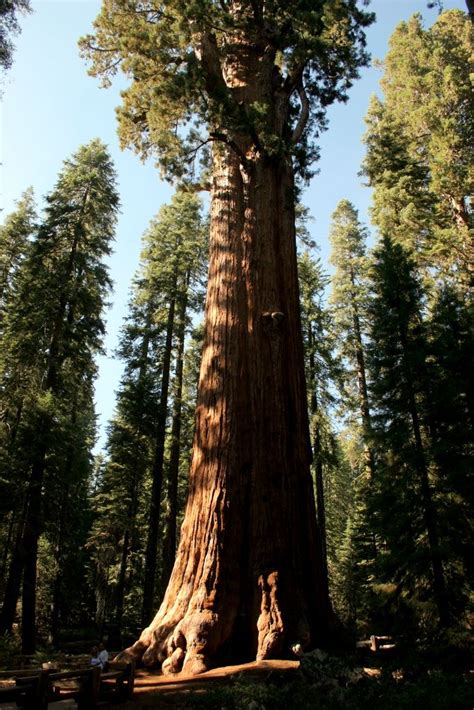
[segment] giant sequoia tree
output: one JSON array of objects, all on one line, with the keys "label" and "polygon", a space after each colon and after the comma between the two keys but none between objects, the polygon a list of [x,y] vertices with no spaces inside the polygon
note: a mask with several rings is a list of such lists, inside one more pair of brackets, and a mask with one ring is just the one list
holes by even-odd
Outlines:
[{"label": "giant sequoia tree", "polygon": [[312,140],[324,124],[325,106],[344,98],[358,67],[366,62],[363,28],[373,19],[354,0],[281,2],[254,0],[143,1],[106,0],[95,24],[96,33],[82,40],[83,52],[93,60],[92,73],[108,79],[120,65],[131,80],[118,113],[122,145],[132,145],[142,155],[154,154],[167,173],[192,177],[199,147],[212,148],[212,194],[210,260],[205,329],[188,500],[177,557],[161,609],[129,652],[149,665],[165,661],[164,670],[205,671],[210,658],[230,653],[262,659],[280,655],[297,640],[306,647],[327,641],[332,623],[313,499],[295,247],[295,172],[306,177],[317,150]]}]

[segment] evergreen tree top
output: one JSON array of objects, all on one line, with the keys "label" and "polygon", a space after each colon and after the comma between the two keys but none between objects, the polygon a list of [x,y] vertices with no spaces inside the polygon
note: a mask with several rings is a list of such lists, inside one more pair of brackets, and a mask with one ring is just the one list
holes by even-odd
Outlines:
[{"label": "evergreen tree top", "polygon": [[101,77],[106,86],[120,67],[132,83],[122,94],[123,102],[118,111],[121,146],[132,146],[143,158],[154,153],[165,172],[178,176],[193,173],[197,149],[215,141],[222,141],[236,149],[240,135],[251,136],[255,148],[270,155],[291,150],[302,172],[317,152],[309,137],[325,126],[325,108],[336,100],[347,100],[347,91],[361,66],[367,63],[364,29],[375,17],[361,8],[356,0],[297,0],[293,2],[248,0],[238,2],[233,0],[169,0],[165,4],[154,0],[104,0],[101,13],[95,21],[95,35],[84,36],[80,42],[82,54],[92,62],[90,74]]}]

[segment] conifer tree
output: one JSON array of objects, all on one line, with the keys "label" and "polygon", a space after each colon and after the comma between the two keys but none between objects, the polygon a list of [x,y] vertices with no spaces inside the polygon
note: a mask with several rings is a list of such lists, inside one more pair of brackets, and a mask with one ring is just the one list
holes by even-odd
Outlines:
[{"label": "conifer tree", "polygon": [[202,672],[212,657],[226,649],[239,656],[265,658],[280,654],[296,640],[306,647],[329,640],[332,616],[323,571],[321,543],[316,529],[310,465],[303,354],[299,311],[295,240],[295,173],[306,178],[318,150],[313,139],[325,124],[325,107],[344,97],[360,66],[366,62],[364,28],[374,19],[353,0],[307,3],[218,2],[203,0],[188,5],[178,0],[166,3],[106,0],[95,24],[95,36],[82,39],[83,52],[93,60],[92,72],[108,82],[119,64],[132,81],[124,93],[119,113],[121,144],[133,146],[141,155],[154,155],[166,173],[193,178],[199,147],[212,146],[212,193],[210,266],[206,308],[206,331],[201,370],[188,502],[177,557],[161,609],[129,652],[149,665],[165,662],[164,670]]},{"label": "conifer tree", "polygon": [[[178,189],[169,205],[163,207],[146,232],[140,268],[134,283],[129,313],[123,329],[118,354],[126,365],[118,393],[116,413],[109,427],[107,448],[108,456],[103,475],[104,482],[96,502],[97,516],[90,544],[97,563],[98,579],[100,569],[114,587],[113,598],[100,598],[101,618],[113,604],[116,629],[121,632],[125,596],[131,592],[131,580],[135,584],[133,596],[143,597],[142,615],[148,619],[158,590],[159,532],[164,526],[161,516],[163,486],[166,476],[177,476],[176,466],[179,462],[180,445],[182,372],[185,339],[191,315],[202,306],[201,284],[207,253],[207,237],[200,211],[200,202],[194,194]],[[141,554],[144,559],[143,569],[132,569],[129,562],[133,551],[135,561]],[[127,623],[135,627],[142,619],[136,612],[132,620],[129,609]],[[106,539],[113,555],[101,549],[101,539]],[[167,555],[174,559],[174,542]],[[107,490],[111,490],[110,501],[106,503]],[[169,461],[166,456],[169,436]],[[175,506],[178,500],[173,492]],[[140,581],[143,589],[136,587]]]},{"label": "conifer tree", "polygon": [[[8,215],[0,229],[0,338],[3,339],[4,322],[9,302],[14,296],[15,275],[26,255],[29,247],[29,241],[35,229],[36,213],[32,189],[28,189],[17,203],[15,211]],[[11,404],[5,396],[2,388],[0,392],[0,421],[4,421],[6,417],[10,418],[10,426],[0,426],[0,495],[2,515],[2,524],[0,524],[1,556],[0,579],[4,580],[8,555],[15,529],[15,505],[11,503],[19,498],[19,481],[12,479],[9,471],[14,469],[12,457],[19,413],[18,408],[14,421],[11,415]],[[5,354],[4,348],[0,348],[0,367]],[[0,595],[3,590],[3,584],[0,584]]]},{"label": "conifer tree", "polygon": [[334,326],[332,315],[323,302],[324,290],[328,283],[328,279],[323,272],[320,261],[313,260],[307,250],[298,259],[303,338],[305,350],[305,359],[309,406],[310,428],[313,453],[313,466],[315,478],[317,519],[323,546],[325,565],[327,569],[328,561],[327,549],[328,545],[326,520],[327,516],[325,496],[330,480],[336,476],[339,463],[337,444],[332,424],[333,411],[336,403],[336,393],[342,375],[341,368],[335,354],[336,347]]},{"label": "conifer tree", "polygon": [[375,475],[376,465],[374,446],[372,438],[372,421],[369,397],[366,358],[367,316],[366,312],[368,300],[366,242],[368,235],[367,229],[360,223],[357,210],[347,199],[339,202],[333,214],[330,231],[331,253],[330,259],[335,269],[331,282],[331,303],[333,307],[340,354],[345,365],[343,380],[344,415],[348,420],[341,447],[341,466],[346,467],[346,479],[350,488],[351,501],[336,554],[335,595],[342,618],[352,624],[359,620],[366,601],[368,582],[366,571],[375,554],[374,534],[371,528],[367,507],[367,500],[371,483]]},{"label": "conifer tree", "polygon": [[369,479],[375,475],[375,459],[371,444],[371,417],[367,383],[365,350],[363,338],[366,327],[365,311],[367,303],[367,264],[365,255],[367,231],[359,221],[357,211],[348,200],[341,200],[333,213],[330,234],[331,248],[331,263],[336,267],[331,281],[332,287],[331,300],[334,308],[335,320],[339,337],[341,354],[347,363],[346,378],[348,387],[347,392],[352,395],[357,416],[362,425],[362,436],[364,444],[367,471]]},{"label": "conifer tree", "polygon": [[433,276],[433,270],[465,291],[472,278],[473,247],[472,238],[472,217],[468,208],[469,197],[474,189],[471,153],[474,107],[470,76],[470,61],[473,45],[473,26],[466,14],[457,9],[441,14],[430,29],[424,29],[419,14],[399,25],[392,36],[389,51],[384,62],[384,73],[381,83],[384,94],[383,102],[373,98],[368,115],[367,152],[363,170],[374,188],[373,219],[379,228],[415,251],[419,266],[427,276]]},{"label": "conifer tree", "polygon": [[18,201],[16,210],[8,215],[4,223],[0,228],[0,328],[3,319],[3,315],[8,303],[9,294],[15,274],[27,252],[30,240],[36,227],[36,210],[32,188],[28,188]]},{"label": "conifer tree", "polygon": [[13,60],[13,56],[14,46],[12,36],[20,34],[20,28],[17,15],[18,13],[25,14],[31,11],[30,0],[4,0],[0,6],[0,68],[5,71],[10,68]]},{"label": "conifer tree", "polygon": [[50,465],[55,447],[61,444],[64,422],[70,419],[74,401],[89,387],[95,373],[94,356],[100,349],[104,329],[102,313],[110,283],[103,260],[110,252],[118,205],[114,171],[106,149],[98,139],[80,148],[65,164],[54,189],[48,196],[45,213],[26,260],[18,271],[14,302],[10,303],[5,321],[4,354],[1,373],[3,393],[10,406],[2,424],[10,428],[10,420],[21,412],[15,444],[16,461],[20,461],[25,479],[23,512],[19,520],[17,538],[11,557],[0,622],[2,632],[11,630],[21,583],[23,577],[22,629],[24,650],[28,652],[34,648],[37,551],[39,537],[43,528],[42,495],[50,473]]},{"label": "conifer tree", "polygon": [[450,608],[453,618],[463,623],[472,582],[471,566],[469,562],[472,516],[470,503],[473,465],[472,443],[473,433],[473,387],[471,374],[474,338],[474,328],[471,305],[459,296],[456,290],[448,286],[441,289],[431,307],[427,319],[427,372],[428,390],[425,397],[426,415],[429,427],[433,474],[436,485],[440,534],[443,543],[445,572],[448,583]]},{"label": "conifer tree", "polygon": [[445,626],[450,620],[445,572],[443,565],[438,512],[433,487],[429,433],[425,402],[427,389],[426,372],[426,335],[421,316],[421,288],[415,276],[414,263],[400,245],[395,244],[385,236],[374,254],[374,265],[372,270],[371,335],[369,350],[373,401],[376,408],[375,425],[379,448],[380,465],[377,470],[374,498],[381,535],[385,542],[384,555],[376,563],[382,565],[399,591],[417,596],[421,604],[434,600],[439,622]]}]

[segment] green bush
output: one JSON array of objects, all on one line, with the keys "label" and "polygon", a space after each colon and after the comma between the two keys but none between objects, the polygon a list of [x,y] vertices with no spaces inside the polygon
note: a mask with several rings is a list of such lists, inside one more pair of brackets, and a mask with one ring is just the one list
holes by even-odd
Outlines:
[{"label": "green bush", "polygon": [[0,636],[0,669],[8,669],[17,667],[20,660],[21,653],[21,649],[19,641],[16,637],[7,635]]},{"label": "green bush", "polygon": [[444,672],[440,670],[418,672],[414,675],[407,671],[393,674],[389,668],[380,677],[368,677],[361,669],[356,667],[351,657],[330,655],[316,651],[303,657],[300,669],[297,673],[272,673],[260,681],[240,679],[231,681],[225,686],[216,687],[192,699],[188,698],[182,707],[206,710],[287,710],[294,708],[301,710],[341,710],[356,710],[378,705],[387,710],[411,710],[418,707],[428,710],[471,710],[473,703],[473,682],[468,674]]}]

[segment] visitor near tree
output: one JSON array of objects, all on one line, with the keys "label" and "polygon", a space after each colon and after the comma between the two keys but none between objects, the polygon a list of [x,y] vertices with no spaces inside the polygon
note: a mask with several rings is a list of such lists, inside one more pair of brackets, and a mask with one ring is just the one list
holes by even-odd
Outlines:
[{"label": "visitor near tree", "polygon": [[109,656],[108,652],[105,647],[104,643],[100,642],[98,649],[98,657],[100,666],[102,670],[107,670],[109,661]]}]

